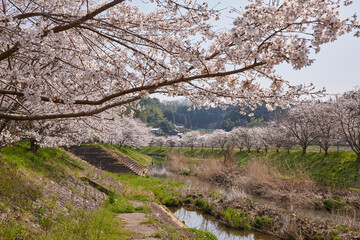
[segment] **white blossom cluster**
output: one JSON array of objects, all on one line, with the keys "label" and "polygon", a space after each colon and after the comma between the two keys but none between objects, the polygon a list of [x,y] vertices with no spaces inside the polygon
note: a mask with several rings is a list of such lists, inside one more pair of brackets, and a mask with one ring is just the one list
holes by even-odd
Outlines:
[{"label": "white blossom cluster", "polygon": [[152,135],[149,128],[139,120],[127,117],[121,117],[104,112],[104,113],[92,117],[61,120],[27,122],[17,126],[15,132],[13,127],[8,130],[5,130],[0,133],[2,146],[21,140],[33,140],[41,146],[48,147],[67,146],[74,145],[86,142],[101,142],[125,146],[136,147],[147,146],[153,136]]},{"label": "white blossom cluster", "polygon": [[[21,135],[36,139],[48,145],[80,140],[77,134],[91,136],[96,134],[87,130],[93,127],[116,138],[107,125],[107,121],[98,119],[101,113],[118,106],[120,112],[125,112],[130,104],[153,93],[161,93],[171,96],[186,96],[197,106],[223,105],[227,103],[253,107],[265,101],[269,109],[277,105],[286,106],[294,99],[304,94],[312,94],[312,87],[293,86],[274,71],[276,65],[287,62],[297,69],[310,65],[313,61],[309,56],[312,51],[318,52],[321,45],[336,40],[340,35],[360,29],[356,17],[340,19],[339,10],[341,4],[350,5],[350,0],[284,0],[279,4],[270,4],[266,1],[250,0],[248,6],[238,13],[230,30],[218,31],[209,23],[220,18],[219,12],[202,3],[186,0],[152,0],[148,3],[139,1],[140,6],[131,5],[125,0],[96,1],[70,0],[5,0],[0,3],[1,8],[0,15],[0,132],[4,137],[14,133],[16,128],[21,128]],[[155,5],[154,10],[143,12],[146,4]],[[266,88],[259,80],[271,82]],[[70,139],[65,141],[63,131]]]},{"label": "white blossom cluster", "polygon": [[[223,32],[215,31],[210,20],[220,18],[219,11],[209,8],[207,4],[194,1],[170,0],[153,0],[140,6],[129,5],[126,0],[97,1],[67,0],[23,0],[11,1],[5,0],[1,2],[0,23],[0,92],[2,99],[0,103],[0,119],[15,120],[40,120],[91,116],[116,106],[124,106],[152,93],[162,93],[172,96],[188,96],[197,106],[228,103],[253,106],[265,100],[270,108],[276,105],[287,105],[291,99],[302,94],[310,94],[312,88],[293,86],[275,72],[274,66],[286,62],[291,64],[297,69],[310,65],[313,61],[309,56],[311,51],[319,51],[321,45],[334,40],[339,36],[358,28],[356,17],[344,19],[339,18],[339,4],[349,5],[352,1],[328,0],[285,0],[278,4],[272,4],[259,0],[250,0],[248,5],[243,11],[239,11],[231,29]],[[147,4],[155,4],[155,10],[148,12],[142,12]],[[268,79],[271,87],[265,87],[257,79]]]}]

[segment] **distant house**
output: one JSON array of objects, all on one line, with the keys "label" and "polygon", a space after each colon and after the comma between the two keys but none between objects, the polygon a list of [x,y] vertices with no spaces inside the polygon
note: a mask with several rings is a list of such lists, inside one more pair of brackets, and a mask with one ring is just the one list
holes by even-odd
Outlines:
[{"label": "distant house", "polygon": [[184,129],[184,126],[182,125],[175,125],[175,128],[180,129]]},{"label": "distant house", "polygon": [[149,131],[153,134],[156,135],[162,135],[163,133],[161,129],[159,128],[153,128]]},{"label": "distant house", "polygon": [[169,134],[171,136],[178,136],[181,132],[177,130],[174,129],[170,131]]}]

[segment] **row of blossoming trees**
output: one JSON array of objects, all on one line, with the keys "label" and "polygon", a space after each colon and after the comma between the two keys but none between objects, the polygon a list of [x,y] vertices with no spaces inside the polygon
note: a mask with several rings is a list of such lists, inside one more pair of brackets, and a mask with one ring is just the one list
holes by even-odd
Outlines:
[{"label": "row of blossoming trees", "polygon": [[165,139],[157,138],[153,140],[153,143],[159,145],[197,147],[204,147],[211,148],[218,147],[222,149],[225,159],[235,147],[248,150],[253,149],[260,151],[260,149],[268,150],[269,146],[275,147],[277,152],[281,147],[288,151],[295,145],[301,145],[304,155],[308,146],[312,144],[318,144],[324,151],[327,154],[329,147],[333,145],[344,144],[349,145],[354,152],[360,157],[360,91],[352,91],[347,93],[335,100],[324,102],[307,101],[289,109],[275,120],[264,126],[251,128],[241,127],[234,128],[230,133],[223,130],[216,130],[211,133],[202,135],[197,131],[192,131],[185,134],[183,138],[179,138],[173,137]]}]

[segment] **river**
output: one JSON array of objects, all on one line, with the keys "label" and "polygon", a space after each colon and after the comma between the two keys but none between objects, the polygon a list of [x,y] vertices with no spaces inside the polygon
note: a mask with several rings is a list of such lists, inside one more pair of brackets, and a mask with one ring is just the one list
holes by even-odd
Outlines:
[{"label": "river", "polygon": [[193,228],[207,231],[212,233],[220,240],[272,240],[279,239],[272,236],[266,235],[258,232],[248,231],[241,231],[227,226],[221,223],[211,215],[201,213],[201,212],[194,209],[190,209],[182,207],[180,208],[172,208],[170,209],[174,214],[177,218],[184,222],[189,228]]}]

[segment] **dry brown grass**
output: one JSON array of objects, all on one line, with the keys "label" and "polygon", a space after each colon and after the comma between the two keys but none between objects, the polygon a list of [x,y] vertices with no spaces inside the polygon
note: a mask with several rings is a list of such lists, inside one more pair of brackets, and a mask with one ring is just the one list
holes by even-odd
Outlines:
[{"label": "dry brown grass", "polygon": [[167,156],[169,160],[168,166],[170,171],[180,173],[186,172],[191,175],[194,175],[200,178],[206,178],[206,179],[218,174],[225,173],[228,168],[223,162],[215,159],[200,159],[188,158],[181,153],[174,151],[170,151]]},{"label": "dry brown grass", "polygon": [[221,161],[214,159],[207,159],[205,160],[199,161],[191,167],[191,172],[198,176],[202,178],[207,178],[226,172],[227,168],[228,169],[226,165]]},{"label": "dry brown grass", "polygon": [[169,170],[173,172],[177,172],[190,171],[190,169],[188,166],[189,159],[186,158],[183,153],[180,153],[176,151],[170,151],[167,155],[168,160],[168,164],[167,165]]}]

